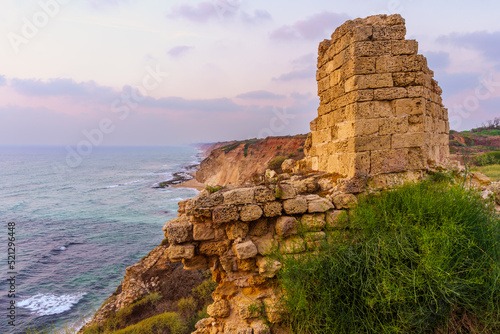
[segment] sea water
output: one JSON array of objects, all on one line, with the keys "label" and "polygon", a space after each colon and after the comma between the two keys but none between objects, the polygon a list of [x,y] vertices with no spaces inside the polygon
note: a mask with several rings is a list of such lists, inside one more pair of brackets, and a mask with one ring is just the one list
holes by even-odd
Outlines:
[{"label": "sea water", "polygon": [[[161,229],[165,222],[176,216],[177,202],[195,196],[196,190],[184,188],[154,188],[159,182],[169,180],[173,174],[199,162],[198,150],[191,147],[106,147],[94,148],[92,153],[81,157],[77,164],[68,159],[68,148],[48,147],[0,147],[0,273],[2,277],[0,284],[0,333],[23,333],[30,329],[72,326],[91,316],[120,283],[127,267],[135,263],[160,243],[164,237]],[[15,297],[9,297],[11,271],[7,264],[8,252],[9,222],[15,226]],[[15,302],[15,327],[9,325],[9,309],[11,300]]]}]

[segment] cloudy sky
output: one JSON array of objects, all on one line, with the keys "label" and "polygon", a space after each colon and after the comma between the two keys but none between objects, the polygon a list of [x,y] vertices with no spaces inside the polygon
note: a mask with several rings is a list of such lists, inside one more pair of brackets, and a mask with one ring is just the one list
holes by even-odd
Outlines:
[{"label": "cloudy sky", "polygon": [[500,115],[500,2],[493,0],[476,1],[426,0],[341,1],[329,0],[288,1],[282,0],[208,0],[204,1],[110,0],[1,0],[0,8],[0,145],[76,145],[84,139],[103,145],[167,145],[306,133],[318,106],[315,77],[317,45],[346,20],[376,14],[401,13],[406,20],[407,38],[419,40],[419,52],[426,56],[443,91],[444,104],[449,108],[451,129],[469,129]]}]

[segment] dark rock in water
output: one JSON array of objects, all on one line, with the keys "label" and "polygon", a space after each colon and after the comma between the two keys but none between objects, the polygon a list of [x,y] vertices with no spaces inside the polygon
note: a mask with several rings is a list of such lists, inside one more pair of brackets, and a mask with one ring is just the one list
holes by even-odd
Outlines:
[{"label": "dark rock in water", "polygon": [[194,176],[186,172],[175,172],[177,173],[173,173],[173,178],[169,180],[160,182],[152,186],[154,188],[164,188],[183,183],[194,178]]}]

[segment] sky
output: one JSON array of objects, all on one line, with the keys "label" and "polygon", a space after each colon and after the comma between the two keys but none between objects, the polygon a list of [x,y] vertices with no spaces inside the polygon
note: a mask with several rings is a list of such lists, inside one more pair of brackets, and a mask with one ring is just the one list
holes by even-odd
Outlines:
[{"label": "sky", "polygon": [[346,20],[377,14],[401,14],[406,20],[407,38],[419,41],[419,52],[425,56],[443,91],[444,105],[449,109],[450,127],[456,130],[470,129],[500,115],[500,2],[492,0],[477,1],[425,0],[342,1],[328,0],[289,1],[281,0],[208,0],[202,1],[114,0],[1,0],[0,8],[0,145],[70,145],[84,150],[90,145],[156,145],[163,146],[308,133],[310,121],[316,117],[319,104],[315,75],[318,44]]}]

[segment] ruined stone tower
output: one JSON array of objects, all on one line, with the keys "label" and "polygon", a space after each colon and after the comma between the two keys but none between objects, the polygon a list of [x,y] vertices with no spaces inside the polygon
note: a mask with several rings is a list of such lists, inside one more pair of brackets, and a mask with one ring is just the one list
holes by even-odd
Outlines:
[{"label": "ruined stone tower", "polygon": [[433,73],[428,67],[424,56],[417,54],[418,46],[416,40],[405,40],[406,29],[404,19],[399,15],[379,15],[348,21],[336,29],[331,38],[320,43],[319,48],[317,77],[320,102],[318,117],[310,123],[311,132],[307,143],[305,164],[310,169],[342,174],[351,177],[358,175],[381,175],[409,171],[421,171],[426,169],[431,162],[444,163],[449,153],[448,138],[449,128],[447,110],[443,106],[440,95],[442,91],[433,77]]}]

